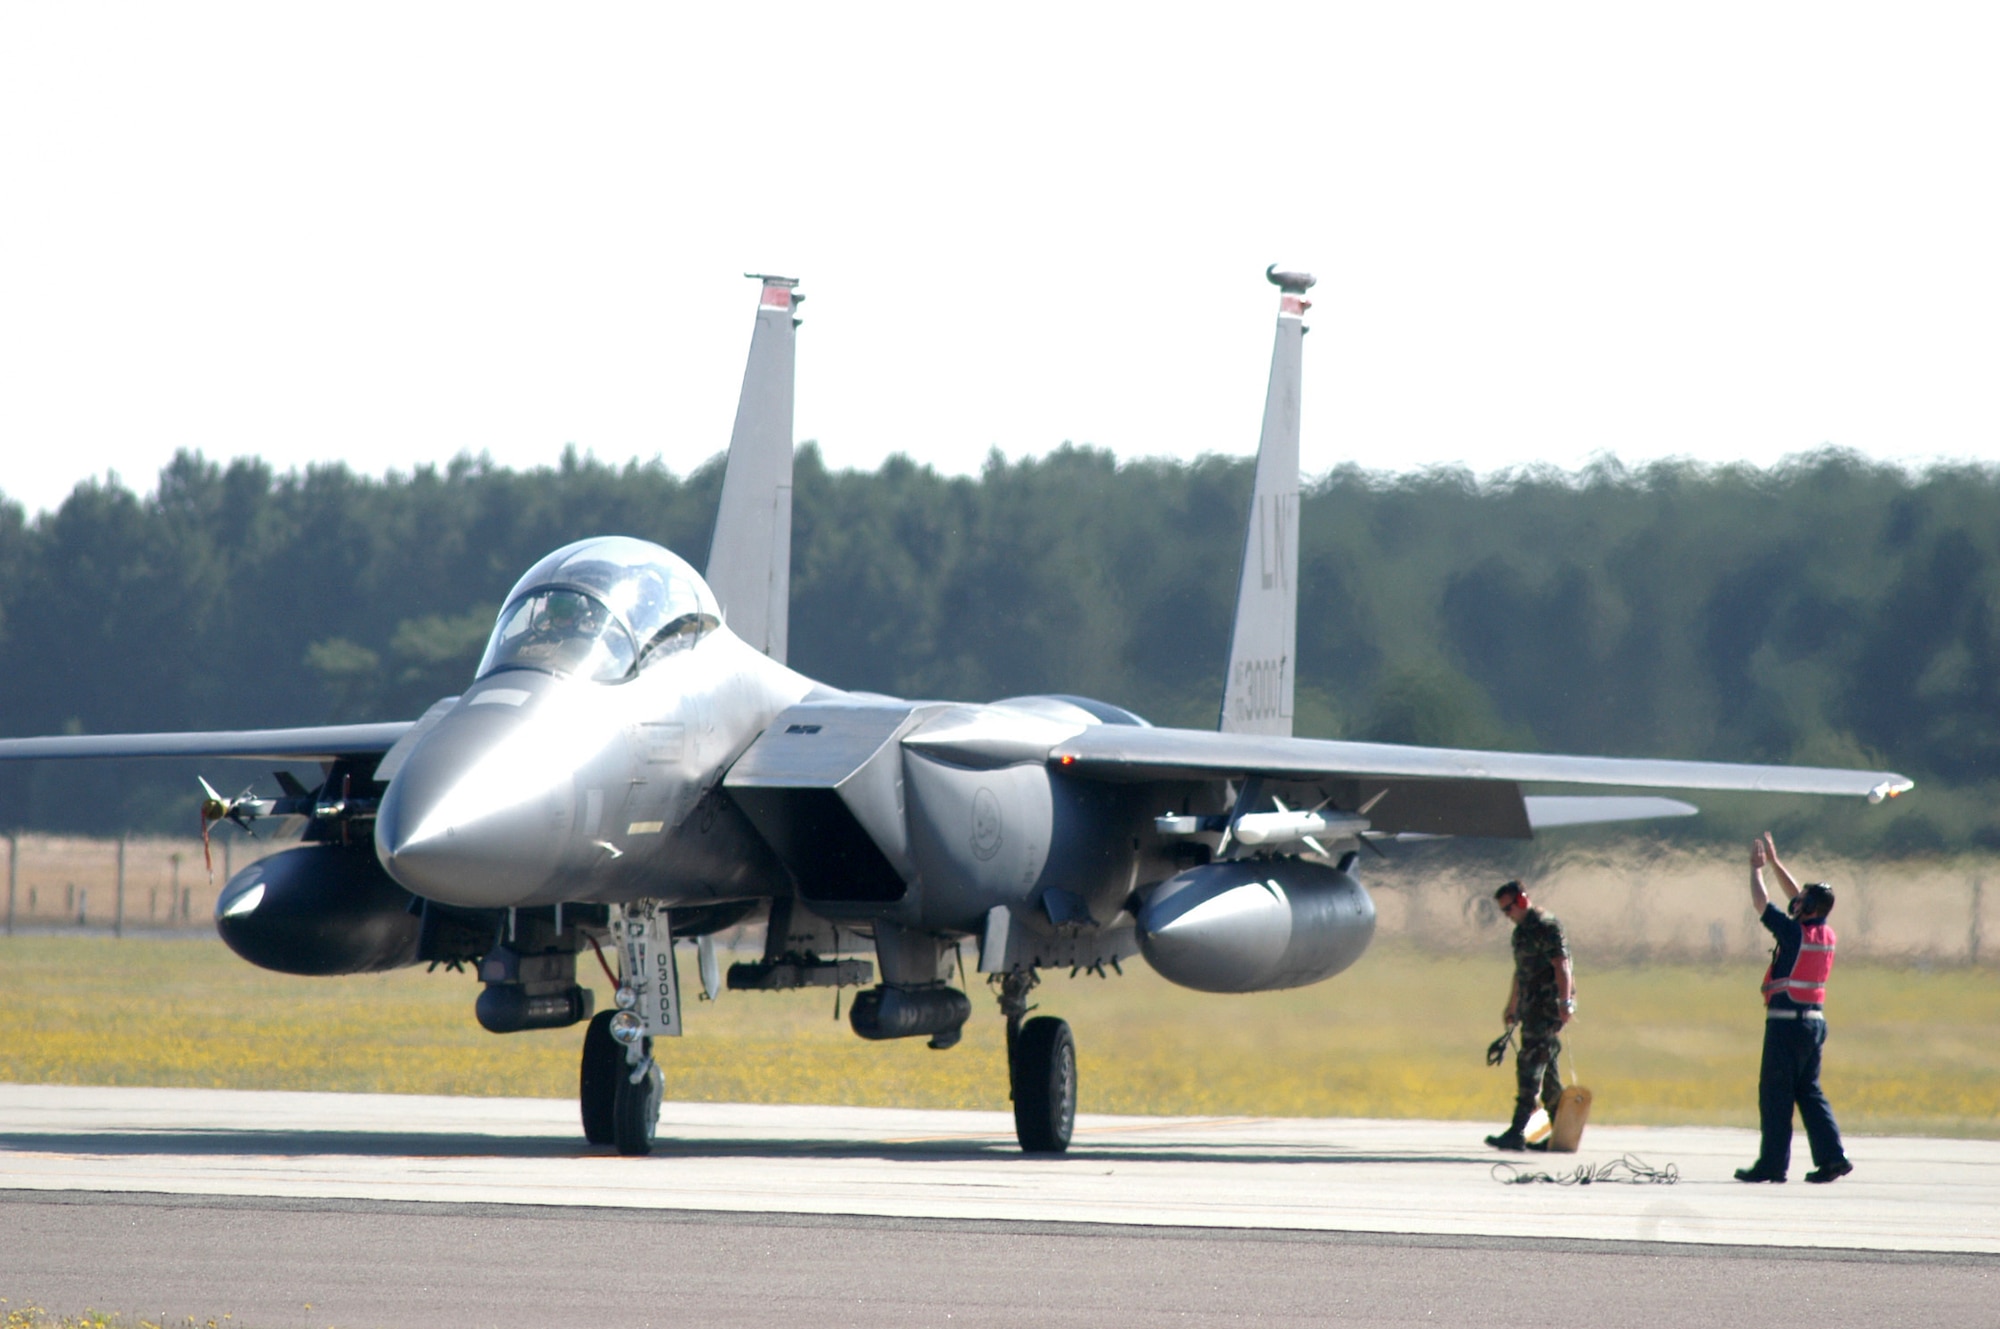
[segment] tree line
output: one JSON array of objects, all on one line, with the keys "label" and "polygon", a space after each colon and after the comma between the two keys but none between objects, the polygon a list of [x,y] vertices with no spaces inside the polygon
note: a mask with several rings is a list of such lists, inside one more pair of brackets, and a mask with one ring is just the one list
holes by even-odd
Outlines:
[{"label": "tree line", "polygon": [[[1585,753],[1891,767],[1918,778],[1919,790],[1894,806],[1706,795],[1704,816],[1658,830],[1669,837],[1738,836],[1763,823],[1846,850],[1913,855],[2000,844],[2000,471],[1975,465],[1909,472],[1829,451],[1770,468],[1600,463],[1576,474],[1529,469],[1482,481],[1456,469],[1395,476],[1345,466],[1308,484],[1301,507],[1298,732],[1309,735]],[[719,458],[683,476],[659,464],[611,466],[569,451],[553,467],[516,472],[473,458],[378,479],[327,464],[282,474],[260,461],[178,456],[146,497],[112,480],[80,484],[58,509],[29,521],[18,504],[0,503],[0,734],[251,727],[410,717],[467,684],[506,589],[543,552],[586,534],[630,533],[704,561],[720,480]],[[1165,724],[1214,725],[1252,474],[1248,458],[1123,461],[1082,446],[950,477],[897,457],[873,471],[831,470],[808,444],[796,462],[791,663],[830,684],[906,696],[981,700],[1049,690],[1104,697]],[[97,833],[192,827],[191,765],[41,763],[0,769],[0,825]]]}]

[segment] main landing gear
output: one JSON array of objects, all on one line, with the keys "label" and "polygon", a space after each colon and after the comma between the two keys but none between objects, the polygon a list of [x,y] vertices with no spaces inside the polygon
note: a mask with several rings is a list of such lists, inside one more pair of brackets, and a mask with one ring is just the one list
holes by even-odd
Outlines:
[{"label": "main landing gear", "polygon": [[1024,1153],[1061,1153],[1067,1150],[1073,1133],[1078,1084],[1074,1040],[1066,1021],[1045,1015],[1027,1021],[1027,995],[1038,982],[1037,973],[1032,970],[1006,973],[1000,982],[999,1004],[1006,1018],[1010,1087],[1017,1138]]}]

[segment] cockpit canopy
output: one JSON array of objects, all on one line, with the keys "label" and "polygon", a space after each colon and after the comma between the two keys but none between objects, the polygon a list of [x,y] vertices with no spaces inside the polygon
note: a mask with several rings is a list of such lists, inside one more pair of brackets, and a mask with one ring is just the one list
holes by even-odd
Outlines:
[{"label": "cockpit canopy", "polygon": [[706,583],[680,558],[656,544],[627,537],[600,537],[573,543],[543,558],[515,584],[480,663],[477,678],[506,669],[529,668],[608,683],[623,681],[653,661],[691,646],[720,623],[719,607]]}]

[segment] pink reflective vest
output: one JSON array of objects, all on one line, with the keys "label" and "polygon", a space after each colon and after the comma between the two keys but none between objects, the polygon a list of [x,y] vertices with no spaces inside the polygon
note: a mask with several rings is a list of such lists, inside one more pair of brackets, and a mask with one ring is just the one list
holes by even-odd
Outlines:
[{"label": "pink reflective vest", "polygon": [[1836,942],[1834,930],[1823,919],[1803,925],[1801,942],[1788,974],[1775,974],[1776,960],[1767,970],[1762,986],[1762,992],[1767,1006],[1775,995],[1782,993],[1799,1005],[1821,1006],[1825,1003],[1826,985],[1833,965]]}]

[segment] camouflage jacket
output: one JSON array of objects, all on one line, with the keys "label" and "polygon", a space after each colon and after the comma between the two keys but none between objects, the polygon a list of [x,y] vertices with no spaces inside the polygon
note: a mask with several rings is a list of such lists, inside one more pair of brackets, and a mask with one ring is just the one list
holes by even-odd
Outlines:
[{"label": "camouflage jacket", "polygon": [[1570,955],[1560,921],[1538,908],[1530,907],[1515,928],[1512,941],[1519,998],[1519,1013],[1524,1022],[1532,1020],[1554,1020],[1558,1009],[1558,993],[1555,971],[1555,963]]}]

